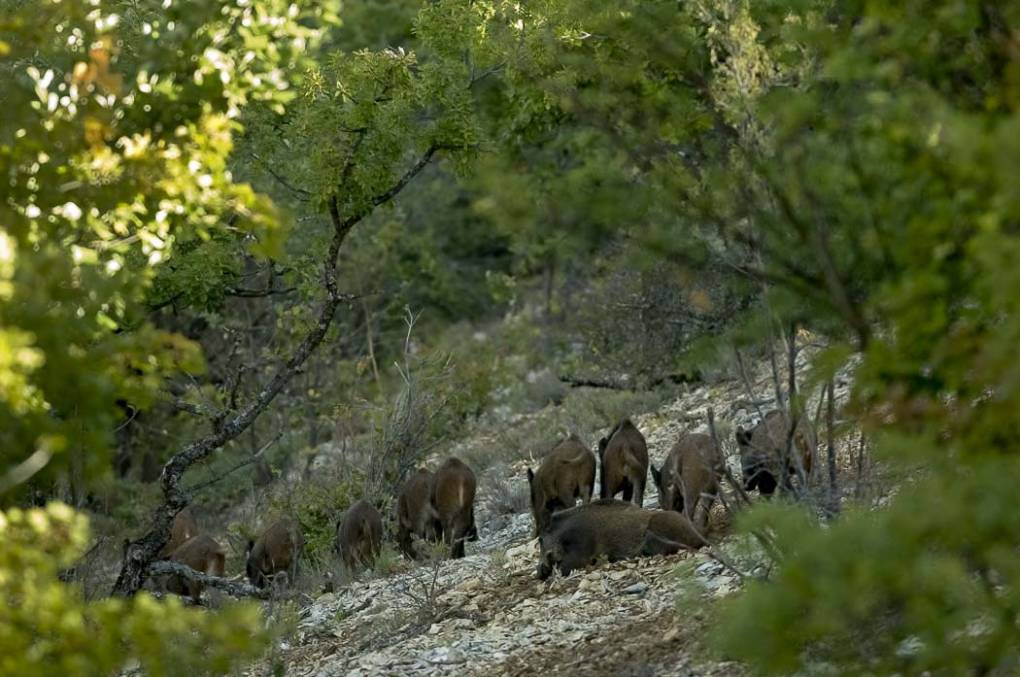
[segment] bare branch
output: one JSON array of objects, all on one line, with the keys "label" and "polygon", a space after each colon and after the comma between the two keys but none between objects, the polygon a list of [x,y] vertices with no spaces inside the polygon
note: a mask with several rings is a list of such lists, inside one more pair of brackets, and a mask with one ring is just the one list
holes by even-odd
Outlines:
[{"label": "bare branch", "polygon": [[228,296],[243,298],[262,298],[277,295],[283,295],[292,293],[296,291],[297,287],[290,287],[281,289],[261,289],[231,288],[225,293]]},{"label": "bare branch", "polygon": [[254,398],[215,428],[211,434],[193,441],[178,452],[165,464],[160,478],[165,501],[154,511],[152,526],[146,534],[127,546],[121,570],[113,589],[115,596],[131,596],[141,588],[147,576],[148,567],[168,539],[172,522],[176,514],[190,502],[190,494],[181,485],[183,475],[189,468],[243,433],[271,403],[323,341],[341,303],[349,300],[349,296],[339,293],[337,286],[337,263],[341,246],[352,228],[371,213],[373,209],[396,196],[428,163],[441,147],[433,145],[393,186],[371,199],[368,205],[341,219],[338,200],[335,194],[329,201],[329,212],[334,230],[328,251],[324,259],[324,285],[328,294],[321,304],[317,319],[292,354]]},{"label": "bare branch", "polygon": [[283,433],[281,432],[267,442],[253,454],[248,457],[221,474],[214,478],[188,488],[185,490],[192,494],[197,492],[221,481],[233,473],[240,469],[258,461],[266,451],[282,437]]},{"label": "bare branch", "polygon": [[197,416],[208,417],[212,417],[213,413],[201,405],[190,402],[180,399],[176,399],[171,402],[172,409],[175,413],[179,412],[188,413]]},{"label": "bare branch", "polygon": [[281,176],[272,168],[268,162],[263,161],[259,155],[253,153],[252,157],[258,161],[266,172],[278,183],[283,187],[292,193],[293,197],[298,200],[306,203],[312,196],[311,192],[302,188],[294,186]]},{"label": "bare branch", "polygon": [[147,571],[151,575],[175,575],[203,585],[221,590],[234,597],[254,597],[260,599],[269,599],[272,592],[270,588],[262,589],[257,588],[246,582],[213,576],[197,571],[181,563],[168,560],[161,560],[150,564]]}]

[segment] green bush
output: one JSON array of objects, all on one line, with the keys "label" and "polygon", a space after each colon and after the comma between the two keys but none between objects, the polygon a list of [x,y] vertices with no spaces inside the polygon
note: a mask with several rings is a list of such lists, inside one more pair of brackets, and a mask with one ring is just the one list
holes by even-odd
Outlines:
[{"label": "green bush", "polygon": [[185,608],[175,596],[161,602],[144,593],[130,600],[110,599],[86,603],[77,589],[58,580],[58,571],[80,556],[88,540],[88,520],[65,505],[53,503],[43,509],[21,510],[14,508],[0,514],[0,612],[0,673],[12,675],[58,674],[98,675],[115,673],[137,663],[149,675],[186,675],[227,672],[258,656],[267,641],[257,605],[232,604],[215,613]]},{"label": "green bush", "polygon": [[272,513],[292,515],[298,520],[305,538],[305,555],[310,561],[320,563],[329,561],[334,558],[334,547],[337,521],[345,510],[361,497],[364,485],[364,472],[356,468],[341,468],[331,472],[319,473],[281,495],[275,496],[270,502]]},{"label": "green bush", "polygon": [[755,583],[725,606],[719,643],[726,653],[749,662],[770,673],[783,674],[827,664],[845,674],[915,674],[930,670],[947,674],[968,674],[976,668],[1014,675],[1020,667],[1016,620],[1020,615],[1020,591],[1014,583],[1020,579],[1020,512],[1009,508],[1020,476],[1020,460],[988,459],[962,467],[948,460],[936,471],[902,490],[887,508],[876,512],[853,510],[824,531],[795,509],[773,506],[755,511],[745,526],[770,527],[779,536],[778,545],[785,556],[773,581]]}]

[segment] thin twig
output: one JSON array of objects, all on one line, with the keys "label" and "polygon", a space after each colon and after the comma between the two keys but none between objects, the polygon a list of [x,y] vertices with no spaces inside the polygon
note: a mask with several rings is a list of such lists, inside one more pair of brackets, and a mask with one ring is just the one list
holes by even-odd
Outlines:
[{"label": "thin twig", "polygon": [[253,454],[235,465],[220,475],[207,481],[191,486],[185,490],[190,493],[194,494],[221,481],[233,473],[242,468],[257,462],[267,450],[283,436],[282,431],[273,438],[267,442]]}]

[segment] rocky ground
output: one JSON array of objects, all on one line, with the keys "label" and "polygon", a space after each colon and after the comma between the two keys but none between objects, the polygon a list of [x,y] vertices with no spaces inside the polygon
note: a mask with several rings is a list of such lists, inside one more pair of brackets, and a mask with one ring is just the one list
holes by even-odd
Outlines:
[{"label": "rocky ground", "polygon": [[[561,674],[578,675],[742,675],[742,666],[711,657],[704,626],[706,602],[731,594],[741,586],[740,574],[715,559],[717,552],[754,552],[740,537],[726,534],[727,515],[720,505],[713,514],[713,530],[719,549],[603,565],[545,582],[536,580],[537,544],[531,537],[530,515],[489,515],[484,494],[477,499],[480,536],[464,559],[420,565],[382,578],[369,578],[321,597],[303,610],[297,629],[275,652],[275,668],[265,665],[262,672],[284,670],[287,675],[499,675]],[[730,441],[735,425],[749,425],[770,403],[771,382],[760,369],[750,397],[742,381],[727,382],[690,390],[659,410],[634,417],[646,437],[653,463],[661,463],[680,432],[707,430],[706,409],[713,407],[732,469],[740,467]],[[510,482],[524,482],[524,459],[510,468]],[[739,571],[754,574],[756,561],[754,556],[739,561]],[[850,449],[840,449],[840,466],[845,473],[852,464]],[[651,508],[658,500],[650,478],[644,503]],[[848,379],[842,378],[836,387],[841,400],[847,395]]]}]

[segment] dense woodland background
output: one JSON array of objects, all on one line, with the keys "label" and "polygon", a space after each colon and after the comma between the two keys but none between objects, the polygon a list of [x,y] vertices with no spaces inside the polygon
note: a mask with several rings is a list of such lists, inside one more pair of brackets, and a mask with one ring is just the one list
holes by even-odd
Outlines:
[{"label": "dense woodland background", "polygon": [[[974,0],[875,2],[824,0],[418,1],[0,0],[0,168],[0,543],[0,673],[33,674],[55,666],[80,674],[104,674],[137,660],[153,675],[227,671],[264,654],[275,629],[251,602],[208,612],[138,594],[177,510],[191,502],[243,544],[263,511],[289,511],[300,517],[314,567],[325,569],[337,514],[362,495],[389,506],[394,485],[419,461],[482,429],[503,441],[473,463],[480,475],[521,450],[547,448],[563,430],[593,431],[664,401],[685,384],[740,377],[746,360],[785,361],[789,345],[811,345],[812,368],[788,399],[796,413],[846,365],[856,364],[852,397],[838,416],[901,481],[878,511],[829,491],[757,506],[739,524],[768,542],[775,566],[720,608],[706,629],[724,653],[765,672],[788,673],[820,662],[841,673],[1013,674],[1020,666],[1020,513],[1015,508],[1020,430],[1020,190],[1020,5]],[[340,474],[316,471],[321,447],[339,444],[350,457]],[[550,402],[562,406],[524,426],[514,416],[542,412]]]}]

